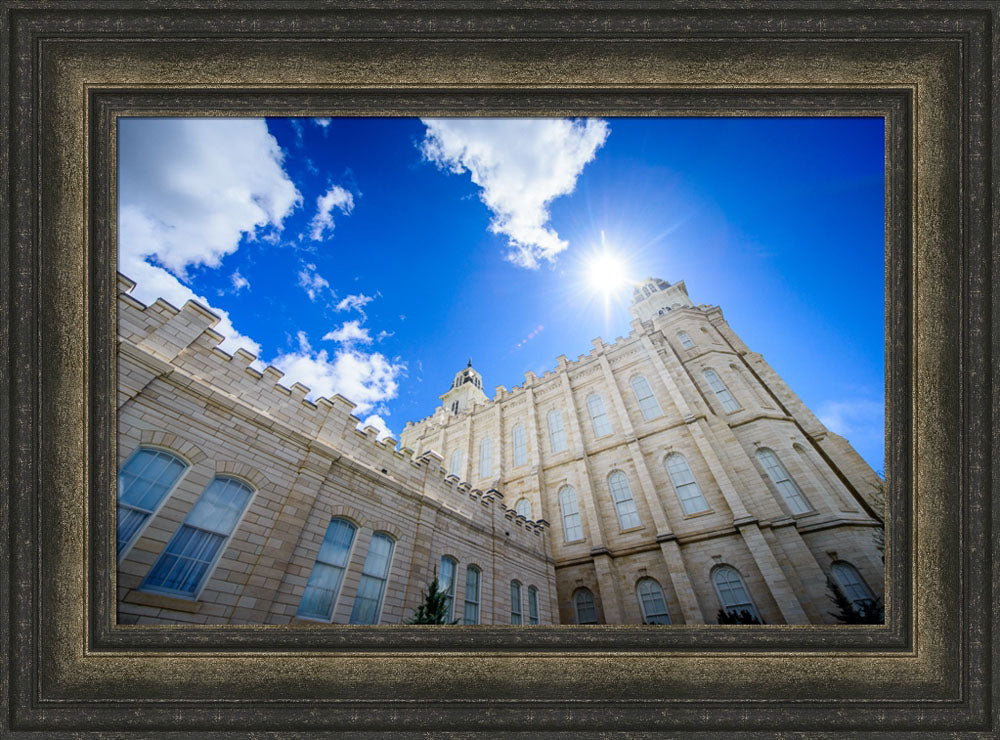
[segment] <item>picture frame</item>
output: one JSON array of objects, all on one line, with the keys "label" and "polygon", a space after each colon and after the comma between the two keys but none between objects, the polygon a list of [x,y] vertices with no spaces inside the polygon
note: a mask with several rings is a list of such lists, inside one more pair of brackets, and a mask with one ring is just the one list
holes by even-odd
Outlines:
[{"label": "picture frame", "polygon": [[[9,505],[0,509],[8,580],[0,629],[8,666],[2,726],[5,733],[264,734],[427,732],[821,734],[878,733],[990,737],[1000,728],[996,698],[1000,589],[994,571],[999,531],[991,464],[999,452],[991,420],[997,339],[991,273],[995,266],[995,102],[997,5],[986,2],[931,3],[737,2],[492,3],[433,0],[404,6],[385,0],[274,6],[268,2],[146,5],[85,0],[65,7],[6,1],[2,6],[5,200],[0,282],[4,304],[3,479]],[[194,115],[878,115],[886,117],[887,624],[880,627],[811,626],[721,627],[473,627],[441,632],[418,627],[195,627],[116,625],[111,521],[115,476],[115,122],[120,115]]]}]

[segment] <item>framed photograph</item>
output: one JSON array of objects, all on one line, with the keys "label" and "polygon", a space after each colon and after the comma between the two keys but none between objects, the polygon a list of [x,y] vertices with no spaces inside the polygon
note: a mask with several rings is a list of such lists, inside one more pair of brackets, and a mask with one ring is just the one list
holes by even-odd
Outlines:
[{"label": "framed photograph", "polygon": [[262,3],[152,9],[95,3],[67,9],[4,4],[7,234],[2,275],[7,356],[4,538],[10,577],[2,628],[9,664],[6,733],[277,733],[592,732],[991,735],[1000,727],[994,704],[996,522],[991,503],[993,177],[995,5],[797,5],[777,1],[763,5],[631,3],[544,6],[363,3],[275,8]]}]

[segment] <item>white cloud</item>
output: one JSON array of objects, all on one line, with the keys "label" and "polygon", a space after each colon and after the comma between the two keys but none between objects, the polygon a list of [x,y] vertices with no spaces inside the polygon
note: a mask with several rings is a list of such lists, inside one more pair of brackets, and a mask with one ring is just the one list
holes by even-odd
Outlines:
[{"label": "white cloud", "polygon": [[490,231],[507,236],[510,249],[507,258],[519,266],[535,269],[541,259],[551,261],[569,245],[548,225],[550,201],[574,190],[579,175],[605,141],[609,133],[608,125],[600,119],[573,120],[565,119],[495,119],[456,118],[452,119],[423,119],[427,131],[421,147],[424,158],[455,174],[469,172],[473,182],[481,188],[480,198],[493,213]]},{"label": "white cloud", "polygon": [[119,246],[122,256],[153,258],[183,280],[187,266],[219,267],[221,258],[237,250],[244,233],[253,238],[265,227],[280,231],[283,220],[301,200],[301,195],[283,170],[281,150],[262,119],[126,118],[119,119],[119,195],[120,201]]},{"label": "white cloud", "polygon": [[310,223],[311,231],[310,236],[313,241],[321,240],[325,232],[332,232],[334,228],[334,222],[332,214],[333,209],[336,208],[345,214],[350,214],[354,205],[353,194],[339,186],[333,186],[323,195],[317,198],[317,212]]},{"label": "white cloud", "polygon": [[239,293],[239,291],[245,288],[250,289],[250,282],[236,270],[231,276],[231,281],[235,292]]},{"label": "white cloud", "polygon": [[377,437],[377,439],[382,440],[388,437],[395,437],[383,418],[379,415],[373,414],[364,419],[358,426],[361,428],[368,426],[372,426],[379,430]]},{"label": "white cloud", "polygon": [[395,332],[391,332],[383,330],[378,333],[376,339],[380,342],[385,339],[394,336]]},{"label": "white cloud", "polygon": [[299,351],[279,355],[272,361],[273,365],[285,373],[282,384],[289,385],[297,381],[311,388],[308,398],[329,397],[338,393],[356,404],[355,414],[360,416],[372,412],[385,413],[384,403],[397,396],[398,390],[398,379],[405,371],[405,363],[391,361],[380,353],[365,353],[353,347],[345,347],[336,351],[332,357],[325,349],[314,353],[306,341],[303,345],[301,338]]},{"label": "white cloud", "polygon": [[[316,271],[316,265],[310,263],[304,265],[302,270],[298,273],[299,281],[298,285],[305,290],[310,300],[316,301],[325,289],[330,289],[330,283]],[[331,296],[333,292],[331,289]]]},{"label": "white cloud", "polygon": [[331,118],[315,118],[311,120],[316,124],[325,130],[329,126],[331,122]]},{"label": "white cloud", "polygon": [[352,294],[347,296],[338,303],[336,307],[336,311],[357,310],[363,314],[363,307],[368,303],[374,300],[374,296],[369,296],[363,294]]},{"label": "white cloud", "polygon": [[826,401],[818,405],[816,415],[823,424],[833,432],[846,438],[851,444],[877,471],[883,467],[885,435],[884,418],[885,410],[884,403],[868,399],[850,399],[848,400]]},{"label": "white cloud", "polygon": [[331,340],[345,344],[360,343],[371,343],[372,339],[367,328],[361,327],[358,320],[345,322],[340,328],[331,331],[323,336],[323,340]]}]

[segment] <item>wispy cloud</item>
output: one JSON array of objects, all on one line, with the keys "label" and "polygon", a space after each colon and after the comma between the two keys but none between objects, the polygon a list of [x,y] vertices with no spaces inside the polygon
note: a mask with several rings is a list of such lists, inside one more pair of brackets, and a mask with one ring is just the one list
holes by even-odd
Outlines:
[{"label": "wispy cloud", "polygon": [[348,295],[339,302],[336,306],[337,311],[357,310],[364,315],[363,307],[374,300],[374,296],[369,296],[362,293]]},{"label": "wispy cloud", "polygon": [[313,122],[317,125],[321,127],[325,131],[331,122],[331,118],[312,118]]},{"label": "wispy cloud", "polygon": [[231,276],[231,282],[236,293],[238,293],[243,289],[250,289],[250,282],[236,270]]},{"label": "wispy cloud", "polygon": [[573,120],[565,119],[454,119],[422,119],[427,129],[421,148],[424,157],[442,169],[457,174],[469,172],[472,182],[481,187],[480,198],[493,214],[490,227],[491,232],[506,235],[510,249],[506,257],[517,265],[531,269],[537,268],[540,260],[551,261],[569,246],[549,224],[549,206],[554,199],[572,192],[585,165],[590,162],[609,135],[609,126],[600,119]]},{"label": "wispy cloud", "polygon": [[326,291],[330,292],[331,297],[334,297],[334,293],[330,287],[330,283],[317,272],[316,264],[306,263],[298,274],[299,281],[298,283],[305,291],[310,299],[315,302]]},{"label": "wispy cloud", "polygon": [[367,344],[371,343],[372,339],[367,328],[360,326],[359,320],[347,321],[341,326],[336,329],[329,332],[322,337],[323,340],[329,340],[339,342],[345,344],[362,343]]},{"label": "wispy cloud", "polygon": [[350,214],[354,206],[354,197],[350,192],[339,186],[332,186],[325,194],[317,198],[317,211],[310,223],[310,238],[314,241],[320,241],[326,233],[332,233],[334,229],[333,211],[335,208],[346,214]]},{"label": "wispy cloud", "polygon": [[859,453],[878,471],[883,466],[885,437],[884,416],[884,403],[866,398],[855,398],[851,399],[825,401],[818,405],[816,415],[823,424],[833,432],[846,438]]}]

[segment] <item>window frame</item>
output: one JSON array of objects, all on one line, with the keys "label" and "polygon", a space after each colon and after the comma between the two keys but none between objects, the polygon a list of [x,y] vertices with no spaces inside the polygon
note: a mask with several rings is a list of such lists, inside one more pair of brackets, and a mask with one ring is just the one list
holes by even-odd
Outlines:
[{"label": "window frame", "polygon": [[[140,538],[145,530],[157,515],[170,497],[174,494],[180,484],[192,467],[192,463],[183,456],[172,450],[158,446],[140,444],[133,451],[119,469],[117,475],[118,485],[115,502],[116,558],[118,563],[123,562],[132,548]],[[172,482],[170,486],[166,488],[156,504],[146,515],[142,521],[122,547],[118,549],[118,534],[121,518],[118,514],[118,508],[123,505],[122,500],[123,493],[122,474],[138,455],[143,452],[147,452],[168,455],[181,463],[183,467]],[[140,507],[130,504],[125,504],[129,508],[134,510],[143,511]]]},{"label": "window frame", "polygon": [[[381,620],[381,614],[384,608],[385,596],[386,592],[397,542],[396,538],[388,532],[381,530],[373,532],[370,540],[357,591],[355,593],[351,616],[348,622],[349,624],[378,625]],[[354,618],[357,607],[362,582],[365,577],[372,578],[377,577],[365,572],[372,550],[372,545],[376,538],[387,540],[390,548],[385,567],[385,574],[381,579],[379,596],[375,613],[375,618],[373,622],[356,622]]]},{"label": "window frame", "polygon": [[533,585],[529,585],[527,590],[528,600],[528,625],[539,625],[539,612],[538,589]]},{"label": "window frame", "polygon": [[[599,439],[613,434],[613,430],[607,410],[602,397],[599,393],[593,392],[586,397],[586,402],[595,438]],[[594,401],[599,405],[600,412],[595,414]],[[607,429],[603,432],[598,428],[601,424],[606,425]]]},{"label": "window frame", "polygon": [[458,564],[457,559],[449,555],[443,555],[440,561],[439,570],[439,587],[445,586],[444,579],[445,565],[448,564],[451,572],[450,579],[447,583],[447,588],[440,588],[446,595],[448,606],[448,611],[446,617],[446,623],[451,623],[454,618],[454,610]]},{"label": "window frame", "polygon": [[[464,594],[464,606],[462,623],[468,625],[480,625],[481,615],[482,570],[477,564],[467,564],[466,575],[466,584]],[[475,595],[475,599],[470,599],[470,584],[469,577],[470,573],[476,573]],[[470,604],[474,606],[475,612],[475,621],[468,621],[468,617]]]},{"label": "window frame", "polygon": [[[598,613],[596,607],[596,598],[593,593],[589,588],[582,586],[575,590],[572,597],[574,609],[574,616],[578,625],[600,624]],[[590,602],[587,608],[593,610],[593,621],[581,621],[581,615],[580,596],[589,597]]]},{"label": "window frame", "polygon": [[[732,614],[732,608],[742,608],[748,604],[750,608],[746,610],[763,623],[763,619],[757,607],[742,575],[738,569],[728,563],[724,563],[713,568],[710,577],[721,607],[727,613]],[[735,602],[731,607],[726,605],[722,595],[717,579],[721,573],[725,573],[730,571],[735,574],[745,596],[746,596],[747,602]]]},{"label": "window frame", "polygon": [[[582,523],[582,515],[580,511],[578,497],[574,487],[566,483],[560,488],[558,492],[564,537],[566,543],[581,541],[585,539]],[[568,516],[576,516],[576,522],[575,526],[579,531],[579,536],[571,539],[566,523]],[[575,511],[567,514],[563,495],[567,490],[572,496],[572,501]]]},{"label": "window frame", "polygon": [[527,441],[527,437],[524,422],[519,421],[511,428],[512,442],[512,449],[513,467],[517,468],[528,464]]},{"label": "window frame", "polygon": [[[635,585],[635,591],[643,618],[643,623],[653,625],[673,624],[670,614],[665,594],[661,585],[655,578],[648,576],[644,576],[637,581]],[[642,588],[644,584],[652,584],[656,589],[659,599],[663,605],[663,612],[650,615],[647,611]],[[667,622],[655,622],[649,620],[652,618],[657,618],[660,617],[665,617]]]},{"label": "window frame", "polygon": [[[851,600],[852,606],[856,607],[861,606],[867,610],[867,609],[877,602],[878,598],[867,584],[857,567],[848,561],[839,559],[831,563],[831,574],[845,597]],[[853,598],[850,592],[852,587],[844,582],[839,572],[846,567],[851,570],[851,574],[856,578],[857,584],[865,592],[866,596],[859,598]]]},{"label": "window frame", "polygon": [[[626,474],[620,470],[615,470],[608,474],[607,483],[614,505],[621,531],[631,530],[643,526],[635,498]],[[626,511],[625,516],[634,516],[636,523],[627,525],[623,519],[622,506],[631,503],[631,511]],[[624,489],[611,483],[613,479],[624,481]],[[617,493],[624,491],[628,496],[618,499]]]},{"label": "window frame", "polygon": [[687,332],[683,330],[679,330],[676,335],[679,342],[684,349],[693,349],[696,345],[693,340]]},{"label": "window frame", "polygon": [[511,603],[510,620],[510,625],[523,626],[523,591],[521,582],[515,579],[511,581],[510,586]]},{"label": "window frame", "polygon": [[463,452],[460,447],[452,452],[449,468],[449,474],[457,477],[461,477],[460,474],[463,462]]},{"label": "window frame", "polygon": [[[682,453],[674,451],[669,453],[664,459],[664,468],[671,482],[677,500],[685,517],[696,516],[712,511],[710,506],[686,458]],[[685,470],[692,480],[679,484],[675,476],[675,471],[671,470],[671,460],[678,460],[683,463]],[[681,494],[681,489],[693,485],[698,496],[685,499]],[[704,508],[689,511],[686,502],[695,500],[697,498],[704,504]]]},{"label": "window frame", "polygon": [[[647,378],[641,374],[635,374],[630,380],[630,385],[644,421],[650,421],[658,418],[664,415],[662,408]],[[636,386],[637,382],[643,384],[648,394],[640,397],[639,390]],[[647,413],[649,402],[651,402],[655,413],[649,414]]]},{"label": "window frame", "polygon": [[[757,460],[766,473],[767,477],[778,492],[780,498],[790,513],[794,516],[806,515],[815,511],[813,506],[792,477],[774,450],[768,447],[761,447],[756,450]],[[781,480],[776,480],[772,468],[776,468],[786,476]],[[791,503],[797,499],[801,501],[801,505],[806,508],[798,510]],[[781,484],[787,484],[793,489],[790,497],[786,492],[786,488]],[[769,455],[773,460],[774,465],[769,465],[764,458]]]},{"label": "window frame", "polygon": [[[702,374],[709,386],[716,396],[722,406],[725,413],[730,414],[744,409],[721,376],[714,368],[704,368]],[[713,376],[715,380],[713,383]],[[731,405],[735,407],[730,408]]]},{"label": "window frame", "polygon": [[[324,622],[331,622],[336,611],[337,604],[342,593],[345,579],[350,567],[359,528],[357,524],[346,517],[337,516],[330,519],[325,533],[305,586],[303,590],[295,616],[298,619],[314,620]],[[318,616],[314,614],[303,614],[301,610],[314,573],[318,564],[341,569],[338,585],[332,596],[327,616]],[[319,559],[324,544],[331,528],[336,523],[342,523],[351,528],[351,537],[345,558],[344,566],[337,566],[333,564]]]},{"label": "window frame", "polygon": [[484,437],[480,443],[480,478],[486,478],[492,476],[492,463],[493,459],[492,444],[492,437]]},{"label": "window frame", "polygon": [[[523,516],[527,519],[532,519],[531,513],[531,501],[526,497],[522,497],[515,503],[515,512],[519,515]],[[526,508],[526,513],[521,510]]]},{"label": "window frame", "polygon": [[[549,434],[550,451],[554,454],[566,451],[568,447],[565,431],[565,426],[562,417],[562,413],[560,409],[551,409],[546,415]],[[554,429],[553,422],[554,418],[558,420],[558,428]],[[559,445],[555,442],[559,439]]]}]

